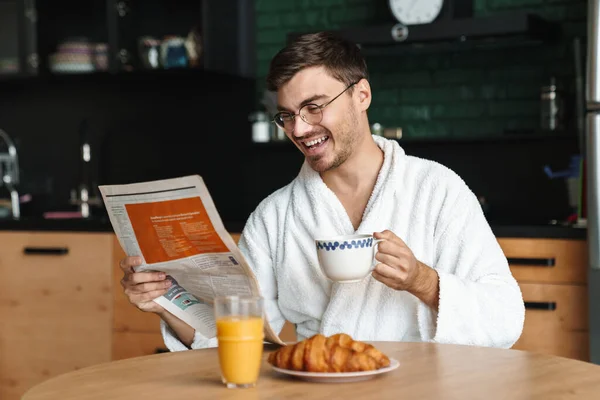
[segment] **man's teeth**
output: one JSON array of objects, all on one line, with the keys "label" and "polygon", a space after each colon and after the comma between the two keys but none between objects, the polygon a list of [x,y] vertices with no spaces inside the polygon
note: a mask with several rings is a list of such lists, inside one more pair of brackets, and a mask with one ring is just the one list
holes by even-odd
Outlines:
[{"label": "man's teeth", "polygon": [[306,142],[305,143],[307,147],[311,147],[324,141],[327,137],[325,137],[327,136],[316,139],[312,141]]}]

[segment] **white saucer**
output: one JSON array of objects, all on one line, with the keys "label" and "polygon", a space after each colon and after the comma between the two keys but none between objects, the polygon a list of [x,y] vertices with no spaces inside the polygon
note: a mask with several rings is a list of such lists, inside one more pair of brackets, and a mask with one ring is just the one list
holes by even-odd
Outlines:
[{"label": "white saucer", "polygon": [[322,373],[298,371],[283,369],[272,366],[273,369],[278,372],[283,374],[293,376],[306,381],[324,383],[343,383],[361,381],[371,379],[378,375],[386,373],[396,369],[401,365],[397,360],[390,358],[390,366],[376,370],[357,372],[335,373]]}]

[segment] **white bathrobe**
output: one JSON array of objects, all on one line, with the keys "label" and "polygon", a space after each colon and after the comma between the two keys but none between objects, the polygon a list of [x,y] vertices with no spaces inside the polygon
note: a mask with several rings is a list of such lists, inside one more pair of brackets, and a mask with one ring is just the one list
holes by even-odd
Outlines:
[{"label": "white bathrobe", "polygon": [[[280,332],[286,319],[295,325],[299,341],[319,332],[328,335],[343,332],[363,341],[424,341],[510,348],[522,333],[525,311],[521,292],[509,269],[507,261],[473,193],[459,176],[447,168],[435,162],[406,155],[397,142],[374,136],[374,140],[384,152],[384,161],[359,227],[355,230],[341,202],[309,165],[304,163],[299,174],[291,183],[264,199],[250,216],[240,239],[239,246],[257,277],[266,305],[266,315],[275,332]],[[390,229],[407,243],[417,259],[436,270],[439,276],[439,307],[437,313],[410,293],[392,289],[370,276],[359,283],[347,284],[331,283],[319,269],[314,238],[326,235],[369,233]],[[165,324],[161,323],[166,346],[172,351],[188,349],[173,334]],[[216,340],[196,333],[192,348],[216,346]]]}]

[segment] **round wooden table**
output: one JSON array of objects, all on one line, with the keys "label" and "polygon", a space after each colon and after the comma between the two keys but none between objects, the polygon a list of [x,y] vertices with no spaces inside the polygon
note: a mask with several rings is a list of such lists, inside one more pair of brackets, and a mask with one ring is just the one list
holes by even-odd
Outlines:
[{"label": "round wooden table", "polygon": [[600,366],[575,360],[519,351],[456,345],[444,345],[425,343],[371,342],[379,349],[400,362],[399,368],[366,381],[349,383],[315,383],[302,381],[279,374],[266,363],[266,357],[275,347],[268,344],[265,348],[263,365],[257,387],[249,389],[226,389],[220,379],[217,349],[194,350],[153,355],[100,364],[52,378],[32,388],[24,395],[23,400],[61,399],[93,400],[100,399],[122,400],[143,399],[275,399],[300,398],[313,400],[341,398],[392,399],[545,399],[600,399]]}]

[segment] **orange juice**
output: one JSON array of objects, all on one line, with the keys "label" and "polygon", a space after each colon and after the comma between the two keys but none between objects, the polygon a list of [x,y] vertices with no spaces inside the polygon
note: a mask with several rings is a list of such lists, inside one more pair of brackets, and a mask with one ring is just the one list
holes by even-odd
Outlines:
[{"label": "orange juice", "polygon": [[263,347],[263,322],[262,318],[253,316],[228,316],[218,318],[216,322],[217,327],[218,349],[221,371],[224,380],[228,383],[241,385],[246,384],[252,384],[257,381],[260,369]]}]

